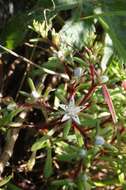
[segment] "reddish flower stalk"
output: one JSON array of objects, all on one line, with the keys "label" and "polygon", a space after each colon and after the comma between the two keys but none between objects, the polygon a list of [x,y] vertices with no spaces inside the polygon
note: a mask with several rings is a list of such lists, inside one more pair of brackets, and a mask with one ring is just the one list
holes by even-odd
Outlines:
[{"label": "reddish flower stalk", "polygon": [[76,89],[77,85],[75,81],[73,84],[72,83],[69,89],[69,95],[70,93],[69,97],[69,101],[72,97],[74,98],[76,93]]},{"label": "reddish flower stalk", "polygon": [[87,101],[88,101],[96,89],[97,87],[97,85],[92,85],[89,89],[87,94],[83,97],[79,103],[79,105],[85,104],[86,102]]},{"label": "reddish flower stalk", "polygon": [[92,86],[94,83],[95,71],[94,65],[92,64],[90,64],[90,77],[92,82]]},{"label": "reddish flower stalk", "polygon": [[117,121],[115,110],[113,105],[112,100],[110,96],[109,92],[106,85],[104,84],[102,84],[102,88],[104,97],[107,104],[110,112],[112,116],[113,122],[116,123]]},{"label": "reddish flower stalk", "polygon": [[43,122],[38,123],[33,126],[37,129],[35,130],[37,130],[41,131],[46,129],[50,130],[48,129],[52,128],[61,123],[61,117],[60,117],[58,118],[57,118],[53,120],[52,120],[49,122],[48,123],[46,122],[43,123]]},{"label": "reddish flower stalk", "polygon": [[83,160],[80,160],[77,166],[76,168],[75,166],[75,169],[71,171],[70,169],[69,176],[70,178],[74,180],[78,177],[82,170],[84,166],[83,165]]}]

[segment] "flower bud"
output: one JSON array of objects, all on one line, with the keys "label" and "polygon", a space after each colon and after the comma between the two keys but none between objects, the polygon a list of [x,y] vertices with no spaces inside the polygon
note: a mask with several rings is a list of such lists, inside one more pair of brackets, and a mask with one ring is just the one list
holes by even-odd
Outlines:
[{"label": "flower bud", "polygon": [[80,67],[78,67],[74,69],[74,76],[77,77],[81,77],[82,75],[82,68]]},{"label": "flower bud", "polygon": [[101,79],[100,77],[102,83],[104,83],[108,82],[109,79],[108,76],[104,75],[102,77],[101,75]]},{"label": "flower bud", "polygon": [[36,99],[40,97],[40,94],[35,90],[33,91],[32,92],[32,96]]},{"label": "flower bud", "polygon": [[126,80],[123,80],[121,85],[124,90],[126,90]]},{"label": "flower bud", "polygon": [[81,149],[79,153],[80,156],[82,157],[86,156],[87,152],[86,150],[82,149]]},{"label": "flower bud", "polygon": [[104,145],[105,141],[103,137],[101,136],[96,136],[95,143],[95,145]]}]

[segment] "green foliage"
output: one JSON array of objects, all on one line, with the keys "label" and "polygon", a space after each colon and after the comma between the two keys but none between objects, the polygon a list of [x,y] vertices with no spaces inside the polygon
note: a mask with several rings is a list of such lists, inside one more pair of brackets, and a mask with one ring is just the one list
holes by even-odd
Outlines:
[{"label": "green foliage", "polygon": [[7,184],[7,189],[12,190],[21,190],[21,188],[17,187],[17,186],[10,182]]},{"label": "green foliage", "polygon": [[71,47],[75,47],[79,49],[83,49],[82,48],[86,42],[88,37],[89,37],[90,34],[94,32],[94,28],[92,24],[93,23],[91,23],[87,21],[86,22],[80,21],[74,21],[74,19],[67,21],[63,27],[60,31],[61,41],[63,41],[63,43],[67,43],[66,44],[69,48]]},{"label": "green foliage", "polygon": [[13,123],[14,117],[15,117],[20,113],[24,110],[23,109],[18,107],[17,106],[14,102],[10,102],[12,103],[8,104],[7,111],[6,109],[2,109],[1,112],[2,117],[0,119],[0,127],[3,131],[7,129],[6,126],[10,125],[14,125],[11,123]]},{"label": "green foliage", "polygon": [[49,137],[47,136],[43,136],[45,137],[42,137],[35,142],[32,146],[31,150],[34,151],[36,151],[45,147],[47,147],[47,141]]},{"label": "green foliage", "polygon": [[[106,16],[99,18],[102,25],[104,29],[108,32],[112,39],[115,47],[121,57],[122,59],[123,57],[124,61],[126,60],[125,53],[126,44],[125,39],[125,22],[126,14],[124,13],[125,11],[126,2],[122,0],[120,1],[114,1],[114,0],[107,2],[103,0],[102,2],[102,6],[103,12],[108,12],[112,13],[112,16],[107,16],[107,13]],[[119,12],[120,16],[119,14],[117,17],[116,12]],[[115,21],[116,19],[116,23]],[[122,14],[123,13],[125,14]]]},{"label": "green foliage", "polygon": [[12,179],[12,175],[6,177],[0,181],[0,187],[4,186],[6,184]]},{"label": "green foliage", "polygon": [[47,157],[45,162],[44,171],[44,176],[47,178],[51,176],[53,172],[52,165],[52,151],[50,147],[48,147],[47,150]]}]

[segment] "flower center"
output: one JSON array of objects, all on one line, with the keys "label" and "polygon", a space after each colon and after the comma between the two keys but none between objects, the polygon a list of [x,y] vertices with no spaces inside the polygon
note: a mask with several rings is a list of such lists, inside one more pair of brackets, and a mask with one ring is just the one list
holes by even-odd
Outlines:
[{"label": "flower center", "polygon": [[75,107],[76,108],[75,106],[68,106],[68,108],[66,110],[69,116],[73,116],[77,114],[76,111]]}]

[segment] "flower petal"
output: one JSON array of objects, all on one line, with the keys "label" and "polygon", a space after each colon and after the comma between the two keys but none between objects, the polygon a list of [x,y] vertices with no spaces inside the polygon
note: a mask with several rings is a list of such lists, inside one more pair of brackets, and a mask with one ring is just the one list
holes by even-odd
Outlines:
[{"label": "flower petal", "polygon": [[79,107],[74,107],[73,110],[74,113],[76,114],[82,111],[85,107],[83,106],[77,106]]},{"label": "flower petal", "polygon": [[61,122],[63,122],[71,118],[70,117],[70,116],[66,114],[65,114],[62,119]]},{"label": "flower petal", "polygon": [[69,102],[69,107],[75,107],[75,101],[73,96],[72,96]]},{"label": "flower petal", "polygon": [[59,107],[65,111],[67,111],[65,110],[69,107],[67,105],[63,104],[59,104]]},{"label": "flower petal", "polygon": [[76,123],[80,125],[81,124],[78,116],[77,115],[73,115],[75,116],[72,116],[72,118]]}]

